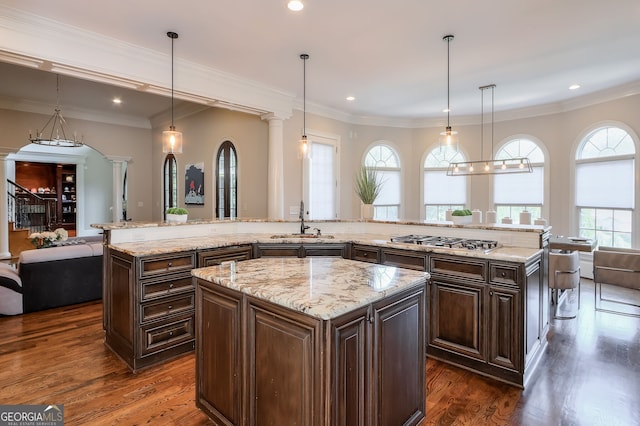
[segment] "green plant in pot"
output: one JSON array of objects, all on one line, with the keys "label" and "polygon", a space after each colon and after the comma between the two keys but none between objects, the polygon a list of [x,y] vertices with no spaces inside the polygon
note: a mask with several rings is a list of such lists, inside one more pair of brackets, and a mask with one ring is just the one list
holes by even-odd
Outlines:
[{"label": "green plant in pot", "polygon": [[186,222],[188,215],[188,210],[184,208],[178,207],[171,207],[166,210],[166,220],[169,222]]},{"label": "green plant in pot", "polygon": [[459,209],[455,210],[451,213],[454,224],[468,224],[472,222],[472,211],[468,209]]},{"label": "green plant in pot", "polygon": [[374,211],[373,204],[380,193],[382,187],[382,183],[378,178],[376,170],[362,166],[355,177],[354,184],[355,191],[363,204],[361,209],[362,219],[373,219]]}]

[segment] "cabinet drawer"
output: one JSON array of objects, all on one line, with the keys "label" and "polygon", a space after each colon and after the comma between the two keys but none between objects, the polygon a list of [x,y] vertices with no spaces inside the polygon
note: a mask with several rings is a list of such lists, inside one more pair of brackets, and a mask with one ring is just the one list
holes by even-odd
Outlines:
[{"label": "cabinet drawer", "polygon": [[166,349],[186,342],[195,338],[194,325],[194,315],[192,313],[187,316],[172,321],[159,324],[150,324],[142,327],[140,333],[142,341],[141,347],[142,355],[146,355]]},{"label": "cabinet drawer", "polygon": [[462,257],[455,257],[431,255],[429,265],[429,272],[433,275],[438,275],[468,280],[479,281],[486,281],[487,275],[487,261],[469,259]]},{"label": "cabinet drawer", "polygon": [[372,263],[379,263],[379,255],[380,249],[373,247],[360,246],[354,245],[352,252],[352,259],[355,260]]},{"label": "cabinet drawer", "polygon": [[164,274],[185,271],[185,272],[195,268],[195,252],[184,252],[182,253],[173,253],[161,256],[155,256],[140,259],[140,266],[139,270],[140,278],[153,276],[164,275]]},{"label": "cabinet drawer", "polygon": [[380,260],[382,264],[421,271],[425,271],[426,257],[425,253],[407,251],[390,249],[382,249],[381,252]]},{"label": "cabinet drawer", "polygon": [[302,244],[259,244],[255,253],[257,258],[262,257],[301,257],[302,253]]},{"label": "cabinet drawer", "polygon": [[202,251],[198,253],[198,267],[204,267],[217,265],[223,262],[230,261],[237,261],[248,260],[252,258],[252,248],[249,244],[245,246],[238,246],[226,247]]},{"label": "cabinet drawer", "polygon": [[345,252],[346,252],[344,244],[309,244],[311,245],[303,244],[304,257],[323,256],[338,256],[345,257]]},{"label": "cabinet drawer", "polygon": [[490,282],[492,283],[518,287],[518,267],[514,265],[490,264]]},{"label": "cabinet drawer", "polygon": [[182,296],[168,299],[163,299],[156,301],[143,304],[140,311],[141,315],[141,322],[144,322],[164,317],[170,315],[185,312],[194,309],[194,293]]},{"label": "cabinet drawer", "polygon": [[170,279],[155,280],[142,282],[142,293],[141,298],[143,301],[165,296],[189,291],[193,291],[194,287],[192,276],[185,276],[183,277],[177,277]]}]

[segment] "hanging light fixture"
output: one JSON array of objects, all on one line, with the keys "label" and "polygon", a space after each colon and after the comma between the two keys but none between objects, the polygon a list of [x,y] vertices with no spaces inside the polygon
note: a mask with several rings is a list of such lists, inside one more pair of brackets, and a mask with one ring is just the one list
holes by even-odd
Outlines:
[{"label": "hanging light fixture", "polygon": [[491,158],[487,160],[471,161],[450,163],[447,170],[447,176],[485,175],[515,173],[531,173],[533,170],[529,159],[525,157],[517,157],[497,160],[493,159],[494,121],[494,96],[495,84],[478,87],[481,91],[481,157],[483,156],[484,148],[484,94],[485,90],[491,89]]},{"label": "hanging light fixture", "polygon": [[[73,138],[68,138],[64,127],[66,123],[61,113],[61,109],[59,101],[59,75],[56,73],[56,105],[54,109],[54,113],[49,119],[40,132],[36,129],[35,137],[29,130],[29,139],[32,143],[42,145],[60,147],[78,147],[83,146],[82,140],[78,140],[74,131]],[[47,130],[50,124],[51,126],[51,131]]]},{"label": "hanging light fixture", "polygon": [[444,132],[440,132],[440,144],[449,146],[456,145],[458,141],[457,131],[453,131],[450,125],[450,41],[455,37],[452,35],[447,35],[443,37],[443,40],[447,42],[447,110],[447,125]]},{"label": "hanging light fixture", "polygon": [[162,135],[163,153],[182,153],[183,138],[182,133],[175,130],[174,121],[174,42],[178,37],[177,33],[170,31],[166,34],[171,40],[171,123],[169,131],[163,131]]},{"label": "hanging light fixture", "polygon": [[309,58],[309,54],[300,54],[300,57],[303,61],[303,132],[299,145],[299,154],[300,158],[306,159],[310,158],[310,148],[306,133],[306,62]]}]

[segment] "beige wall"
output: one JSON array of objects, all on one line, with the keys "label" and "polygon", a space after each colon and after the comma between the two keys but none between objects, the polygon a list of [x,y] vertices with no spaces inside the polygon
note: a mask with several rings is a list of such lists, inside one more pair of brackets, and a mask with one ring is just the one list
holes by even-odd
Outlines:
[{"label": "beige wall", "polygon": [[[176,121],[176,126],[184,135],[184,153],[177,155],[179,177],[184,171],[185,164],[205,162],[205,205],[201,207],[189,206],[191,218],[215,218],[214,158],[222,141],[231,140],[237,149],[239,169],[239,216],[243,218],[263,218],[267,216],[268,122],[255,115],[215,108],[208,108],[198,113]],[[640,94],[562,113],[502,122],[498,113],[494,128],[494,150],[506,139],[515,135],[531,136],[539,140],[548,156],[549,173],[546,191],[548,218],[556,233],[568,235],[574,233],[575,214],[572,208],[573,176],[573,158],[577,144],[586,132],[603,123],[621,123],[635,136],[640,133]],[[341,149],[340,176],[340,217],[346,219],[359,218],[359,202],[352,189],[352,178],[368,147],[376,141],[386,141],[398,150],[403,170],[403,220],[419,220],[421,208],[421,168],[425,153],[437,144],[439,128],[415,129],[354,125],[307,113],[307,131],[339,136]],[[69,119],[69,127],[85,135],[85,142],[105,155],[129,156],[133,159],[129,165],[129,215],[135,220],[160,220],[162,216],[162,168],[164,155],[161,151],[161,128],[150,130]],[[297,146],[302,130],[302,113],[296,110],[291,118],[284,121],[284,196],[285,218],[291,206],[298,206],[302,193],[302,162],[297,157]],[[3,130],[2,146],[18,149],[25,144],[27,132],[46,120],[47,116],[0,110],[0,125]],[[491,178],[475,176],[470,183],[470,207],[485,211],[491,207]],[[454,116],[451,122],[460,133],[460,147],[470,159],[480,159],[480,125],[456,126]],[[179,179],[179,204],[183,206],[184,182]],[[485,135],[485,157],[489,153],[490,142]]]}]

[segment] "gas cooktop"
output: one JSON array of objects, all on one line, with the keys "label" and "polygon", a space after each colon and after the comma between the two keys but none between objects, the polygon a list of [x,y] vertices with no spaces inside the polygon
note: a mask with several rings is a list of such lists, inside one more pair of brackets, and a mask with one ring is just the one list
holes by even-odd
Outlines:
[{"label": "gas cooktop", "polygon": [[490,240],[473,239],[454,237],[412,235],[396,236],[390,238],[391,242],[414,244],[442,248],[462,249],[473,250],[481,250],[486,253],[499,247],[498,241]]}]

